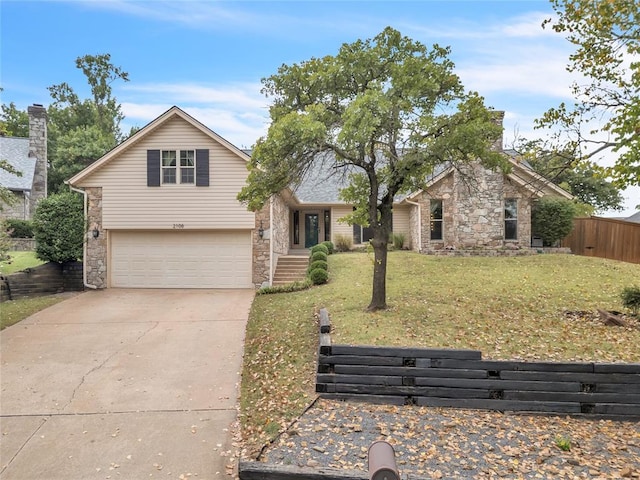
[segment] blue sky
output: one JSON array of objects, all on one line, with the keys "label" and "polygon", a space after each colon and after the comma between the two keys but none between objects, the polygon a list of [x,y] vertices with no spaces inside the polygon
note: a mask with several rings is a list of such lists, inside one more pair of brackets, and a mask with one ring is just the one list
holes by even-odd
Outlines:
[{"label": "blue sky", "polygon": [[[75,68],[75,58],[87,54],[111,53],[113,62],[129,73],[130,82],[112,85],[126,117],[123,127],[144,125],[171,106],[178,105],[237,146],[249,147],[268,129],[268,100],[260,92],[260,79],[275,73],[280,65],[336,53],[342,43],[373,37],[388,25],[429,46],[435,43],[451,46],[457,73],[467,89],[479,91],[488,105],[505,112],[505,142],[508,147],[516,137],[535,138],[544,134],[533,130],[533,120],[562,101],[571,101],[570,86],[573,77],[564,69],[572,46],[560,35],[541,27],[542,21],[553,14],[549,0],[513,1],[448,0],[444,1],[225,1],[93,0],[53,1],[0,0],[2,103],[15,102],[20,109],[34,103],[49,104],[48,86],[66,81],[83,97],[89,93],[81,72]],[[611,215],[630,215],[640,200],[640,188],[627,190],[624,212]]]}]

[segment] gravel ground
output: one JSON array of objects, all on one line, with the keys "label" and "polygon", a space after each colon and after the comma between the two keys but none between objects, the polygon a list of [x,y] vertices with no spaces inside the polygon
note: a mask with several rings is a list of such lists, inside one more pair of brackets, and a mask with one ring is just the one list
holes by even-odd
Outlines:
[{"label": "gravel ground", "polygon": [[[394,447],[401,477],[412,474],[431,479],[484,479],[501,478],[524,479],[601,479],[640,478],[640,422],[536,415],[408,406],[398,407],[318,400],[303,416],[263,452],[259,460],[270,463],[314,467],[328,467],[366,471],[368,446],[375,440],[385,440]],[[569,442],[570,450],[564,451],[558,446],[563,440]]]}]

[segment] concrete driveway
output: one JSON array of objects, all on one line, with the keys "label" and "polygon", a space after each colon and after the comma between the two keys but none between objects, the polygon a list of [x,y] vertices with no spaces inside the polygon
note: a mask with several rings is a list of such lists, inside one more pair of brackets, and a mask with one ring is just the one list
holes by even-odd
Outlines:
[{"label": "concrete driveway", "polygon": [[223,478],[231,446],[231,425],[237,418],[236,404],[245,328],[254,292],[250,290],[109,290],[87,292],[57,304],[0,333],[0,422],[0,479],[7,480],[64,479]]}]

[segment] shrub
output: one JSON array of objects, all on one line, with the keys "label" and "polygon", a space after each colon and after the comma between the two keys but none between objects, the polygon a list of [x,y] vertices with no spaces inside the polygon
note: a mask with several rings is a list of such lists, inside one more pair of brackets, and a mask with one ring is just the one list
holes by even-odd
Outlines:
[{"label": "shrub", "polygon": [[83,200],[80,195],[70,192],[52,195],[40,201],[34,216],[34,230],[36,242],[36,257],[42,260],[61,263],[81,259],[83,253],[84,225]]},{"label": "shrub", "polygon": [[12,246],[12,242],[10,241],[10,237],[8,233],[5,229],[3,225],[0,225],[0,261],[8,260],[9,256],[8,253]]},{"label": "shrub", "polygon": [[11,238],[32,238],[34,235],[33,226],[33,222],[29,220],[12,219],[8,219],[4,222],[8,233]]},{"label": "shrub", "polygon": [[334,249],[334,244],[330,241],[325,241],[321,243],[321,245],[325,245],[327,248],[329,256],[330,255],[334,253],[335,247]]},{"label": "shrub", "polygon": [[318,285],[326,283],[328,279],[328,272],[325,270],[320,268],[316,268],[318,269],[313,270],[309,273],[309,277],[312,282],[314,285]]},{"label": "shrub", "polygon": [[532,230],[534,234],[539,236],[543,239],[545,246],[551,246],[561,239],[567,236],[572,230],[575,211],[574,203],[566,199],[550,197],[544,197],[537,202],[533,209],[532,216]]},{"label": "shrub", "polygon": [[328,264],[326,261],[318,260],[311,263],[307,271],[309,273],[313,270],[320,268],[326,270],[328,270]]},{"label": "shrub", "polygon": [[284,285],[272,286],[260,288],[257,292],[257,295],[261,295],[281,293],[289,293],[304,290],[310,288],[312,284],[311,280],[307,279],[303,281],[298,281]]},{"label": "shrub", "polygon": [[324,253],[325,255],[329,255],[329,251],[326,245],[320,244],[313,246],[310,251],[311,254],[313,254],[319,251]]},{"label": "shrub", "polygon": [[634,315],[638,315],[640,312],[640,287],[636,286],[626,287],[622,290],[621,296],[622,302],[624,307],[630,309]]},{"label": "shrub", "polygon": [[327,262],[328,255],[321,251],[317,251],[313,253],[312,253],[310,257],[310,263],[312,263],[319,260]]},{"label": "shrub", "polygon": [[392,240],[394,248],[399,250],[404,248],[405,240],[406,238],[404,233],[396,233],[392,235]]},{"label": "shrub", "polygon": [[335,250],[339,252],[346,252],[351,250],[353,246],[353,240],[351,236],[343,235],[335,235]]}]

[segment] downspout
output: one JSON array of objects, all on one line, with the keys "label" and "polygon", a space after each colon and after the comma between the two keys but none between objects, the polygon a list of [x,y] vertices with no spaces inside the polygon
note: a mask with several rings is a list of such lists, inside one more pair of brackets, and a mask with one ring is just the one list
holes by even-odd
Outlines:
[{"label": "downspout", "polygon": [[[97,290],[96,286],[87,283],[86,259],[87,255],[88,231],[85,235],[85,239],[83,242],[83,283],[85,287],[90,289]],[[83,206],[84,214],[84,218],[87,219],[88,215],[88,207],[87,194],[85,190],[78,189],[74,187],[69,184],[67,184],[72,191],[83,194],[83,198],[84,208]]]},{"label": "downspout", "polygon": [[421,211],[421,207],[419,203],[418,202],[414,202],[407,199],[405,199],[406,202],[417,207],[418,219],[418,253],[422,253],[422,226]]},{"label": "downspout", "polygon": [[273,263],[274,263],[273,259],[274,253],[273,248],[273,244],[275,233],[274,234],[273,207],[273,195],[270,198],[270,209],[269,213],[270,213],[269,223],[270,227],[269,244],[269,286],[272,286],[273,282],[274,267]]}]

